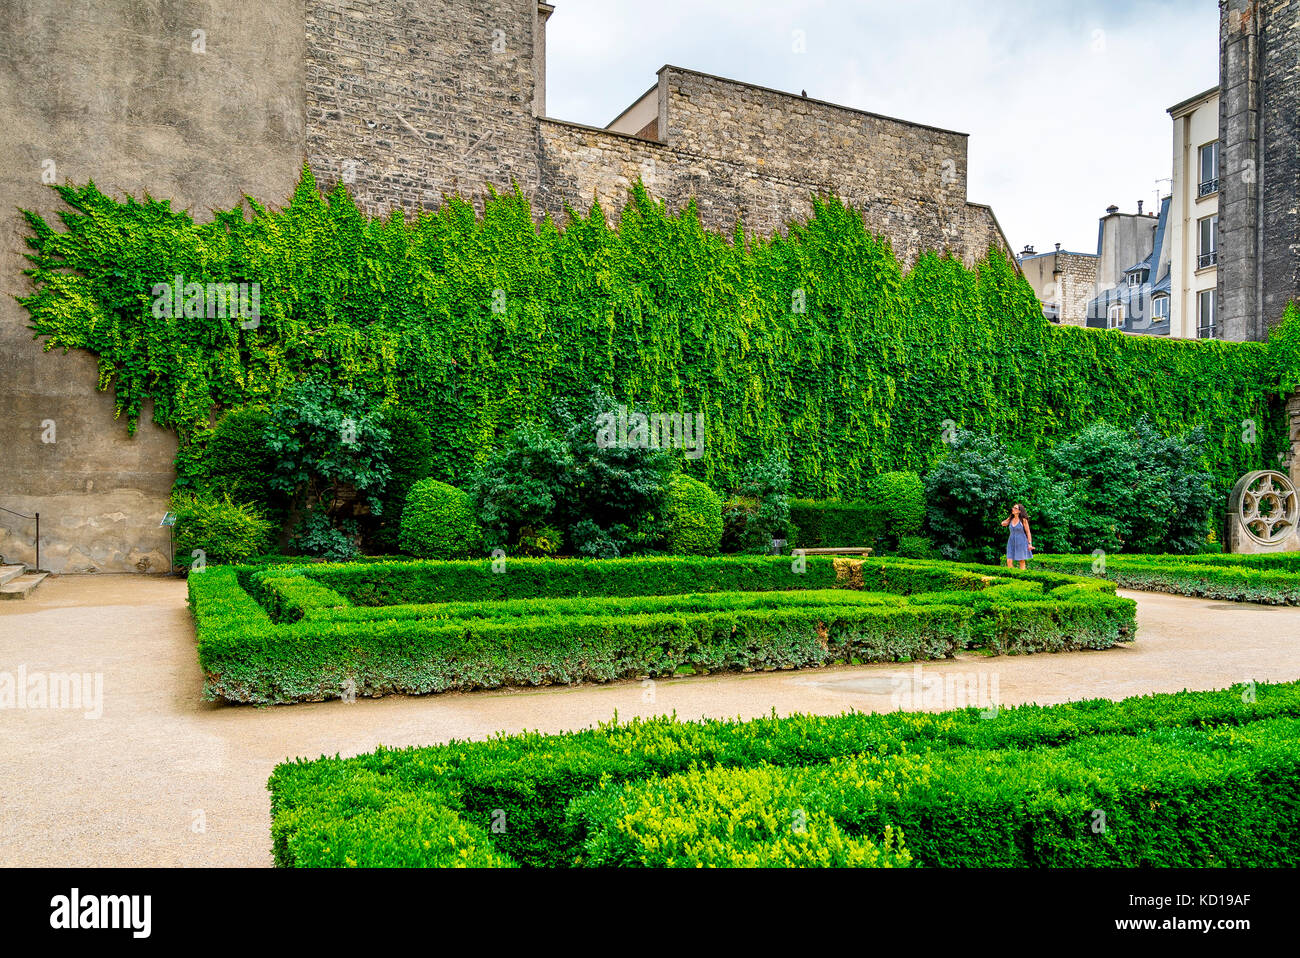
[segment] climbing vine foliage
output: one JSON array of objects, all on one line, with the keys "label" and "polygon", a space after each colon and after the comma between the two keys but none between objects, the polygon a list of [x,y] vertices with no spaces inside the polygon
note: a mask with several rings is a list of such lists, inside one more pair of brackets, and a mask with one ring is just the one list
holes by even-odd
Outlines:
[{"label": "climbing vine foliage", "polygon": [[[774,453],[789,460],[796,495],[857,496],[866,480],[886,470],[927,470],[958,428],[986,432],[1033,452],[1101,417],[1123,425],[1145,417],[1166,433],[1205,426],[1215,474],[1224,485],[1241,472],[1274,460],[1284,440],[1277,371],[1266,346],[1136,337],[1050,325],[1014,264],[995,251],[972,270],[950,256],[927,254],[905,273],[887,242],[868,233],[858,212],[834,199],[814,200],[809,219],[772,238],[706,231],[693,205],[673,214],[636,186],[615,227],[598,205],[561,225],[535,214],[520,194],[488,194],[480,211],[459,197],[413,218],[366,216],[342,187],[323,197],[306,170],[287,206],[276,210],[251,199],[202,223],[154,198],[115,200],[91,185],[60,186],[62,230],[27,212],[33,293],[21,299],[45,348],[85,349],[99,357],[99,389],[111,389],[131,431],[150,400],[155,423],[178,430],[184,457],[195,458],[219,410],[251,402],[268,403],[313,370],[325,369],[337,383],[421,414],[432,432],[436,476],[457,484],[520,423],[542,420],[556,398],[588,395],[595,384],[638,409],[705,416],[706,453],[685,468],[720,487],[733,483],[744,465]],[[256,284],[257,320],[185,298],[159,316],[159,289],[190,290],[192,284]]]}]

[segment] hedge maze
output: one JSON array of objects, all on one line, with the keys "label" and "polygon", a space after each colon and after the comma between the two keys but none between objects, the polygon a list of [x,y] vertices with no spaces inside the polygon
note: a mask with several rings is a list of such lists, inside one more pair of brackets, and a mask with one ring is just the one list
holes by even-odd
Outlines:
[{"label": "hedge maze", "polygon": [[1010,654],[1107,648],[1135,637],[1135,603],[1117,596],[1109,582],[1048,571],[1013,571],[922,560],[752,556],[716,558],[647,558],[620,560],[514,560],[383,562],[256,567],[216,566],[189,578],[206,696],[231,702],[286,703],[345,697],[594,682],[700,673],[806,668],[835,664],[943,659],[971,649]]}]

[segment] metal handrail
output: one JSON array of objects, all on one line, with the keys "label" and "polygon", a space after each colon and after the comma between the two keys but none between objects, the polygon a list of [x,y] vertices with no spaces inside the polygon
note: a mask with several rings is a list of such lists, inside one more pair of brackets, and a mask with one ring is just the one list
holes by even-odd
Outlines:
[{"label": "metal handrail", "polygon": [[0,507],[1,511],[26,519],[34,519],[36,523],[35,540],[35,571],[40,572],[40,513],[36,512],[33,516],[12,510],[5,507]]}]

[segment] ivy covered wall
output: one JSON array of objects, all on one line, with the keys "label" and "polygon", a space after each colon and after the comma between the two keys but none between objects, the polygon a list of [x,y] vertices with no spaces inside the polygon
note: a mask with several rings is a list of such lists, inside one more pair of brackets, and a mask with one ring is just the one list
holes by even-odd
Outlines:
[{"label": "ivy covered wall", "polygon": [[[415,219],[366,217],[341,186],[324,199],[307,171],[287,206],[273,210],[254,200],[201,224],[162,201],[114,200],[90,186],[57,188],[68,206],[61,230],[28,213],[34,293],[22,300],[47,348],[86,349],[98,357],[100,389],[114,389],[118,410],[132,429],[145,401],[153,400],[155,421],[178,430],[182,484],[219,409],[269,399],[312,367],[422,413],[433,433],[441,478],[456,484],[515,424],[539,417],[553,396],[583,392],[593,383],[650,411],[705,416],[706,453],[686,468],[719,486],[728,484],[738,467],[773,449],[789,454],[796,492],[809,497],[856,496],[865,479],[885,470],[929,468],[955,427],[993,433],[1032,450],[1102,417],[1124,424],[1146,416],[1165,432],[1204,424],[1210,437],[1213,469],[1224,489],[1243,472],[1275,461],[1287,441],[1275,367],[1267,345],[1146,338],[1051,325],[1014,265],[995,251],[973,271],[952,258],[928,253],[905,275],[888,244],[868,234],[859,213],[832,199],[815,201],[812,218],[771,239],[706,231],[691,207],[671,214],[637,187],[616,227],[598,206],[560,226],[547,217],[539,224],[521,195],[490,196],[481,215],[460,198]],[[158,314],[159,290],[221,283],[256,284],[258,315],[252,322],[231,308],[209,317],[210,298]]]}]

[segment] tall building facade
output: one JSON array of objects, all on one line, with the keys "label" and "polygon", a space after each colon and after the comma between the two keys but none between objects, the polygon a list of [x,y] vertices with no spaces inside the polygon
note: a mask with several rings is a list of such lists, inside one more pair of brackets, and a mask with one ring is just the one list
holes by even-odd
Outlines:
[{"label": "tall building facade", "polygon": [[1235,340],[1262,340],[1281,317],[1289,301],[1300,298],[1300,0],[1220,0],[1219,207],[1217,268],[1218,314],[1216,323],[1224,338]]},{"label": "tall building facade", "polygon": [[1171,336],[1184,338],[1213,338],[1222,334],[1219,318],[1218,246],[1220,171],[1219,112],[1219,88],[1215,87],[1168,109],[1173,122],[1173,151],[1171,205],[1169,230],[1171,251]]}]

